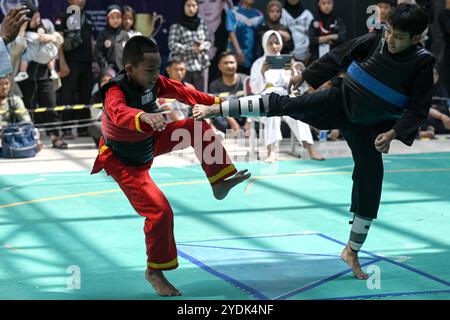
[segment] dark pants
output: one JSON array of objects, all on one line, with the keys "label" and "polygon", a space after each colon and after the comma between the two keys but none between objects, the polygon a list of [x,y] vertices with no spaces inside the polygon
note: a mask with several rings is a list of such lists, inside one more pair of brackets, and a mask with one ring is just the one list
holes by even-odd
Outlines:
[{"label": "dark pants", "polygon": [[342,92],[340,88],[334,87],[328,90],[293,98],[271,94],[270,99],[270,110],[268,116],[279,116],[286,115],[309,124],[316,128],[329,130],[339,128],[342,132],[352,152],[353,159],[355,164],[352,177],[353,181],[352,198],[350,211],[367,218],[375,219],[379,208],[384,170],[383,167],[382,154],[375,149],[374,142],[378,134],[388,131],[392,128],[393,122],[387,121],[374,125],[358,125],[348,121],[343,107]]},{"label": "dark pants", "polygon": [[[71,71],[67,77],[61,79],[62,83],[62,87],[59,91],[59,99],[58,103],[62,105],[85,104],[89,104],[93,83],[92,62],[67,61],[68,65]],[[91,119],[91,113],[89,109],[83,109],[81,110],[71,110],[63,111],[62,117],[63,121],[82,120]],[[87,131],[87,127],[82,128],[78,128],[78,133]],[[64,132],[71,132],[71,129],[65,129]],[[78,122],[81,124],[84,122]]]},{"label": "dark pants", "polygon": [[[23,94],[23,101],[27,109],[32,110],[41,107],[52,108],[56,107],[56,97],[52,80],[49,79],[45,80],[28,80],[18,83]],[[60,121],[60,115],[53,111],[32,114],[34,124],[51,123]],[[59,130],[55,129],[51,129],[46,131],[48,135],[52,134],[59,137]]]}]

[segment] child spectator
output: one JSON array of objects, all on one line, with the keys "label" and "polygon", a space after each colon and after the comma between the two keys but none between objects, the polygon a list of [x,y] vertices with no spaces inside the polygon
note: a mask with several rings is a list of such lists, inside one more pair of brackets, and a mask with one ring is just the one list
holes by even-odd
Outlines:
[{"label": "child spectator", "polygon": [[116,72],[120,71],[123,67],[122,61],[123,49],[127,40],[129,39],[128,33],[122,29],[122,9],[117,5],[112,5],[108,7],[107,14],[107,27],[98,35],[96,45],[96,59],[101,68],[112,67]]},{"label": "child spectator", "polygon": [[257,33],[257,41],[259,48],[258,56],[262,56],[264,54],[264,50],[261,45],[262,37],[266,31],[273,30],[278,31],[282,37],[282,39],[284,44],[281,54],[290,54],[294,49],[294,45],[293,41],[292,34],[288,27],[280,23],[283,8],[281,2],[277,0],[272,0],[268,2],[266,9],[266,18],[264,23],[259,29]]},{"label": "child spectator", "polygon": [[249,75],[252,64],[257,59],[257,54],[256,33],[258,29],[264,21],[264,16],[262,12],[252,7],[254,6],[255,0],[241,0],[240,4],[232,10],[229,11],[227,15],[227,28],[230,38],[230,43],[229,47],[236,55],[239,64],[238,71],[239,72]]},{"label": "child spectator", "polygon": [[346,27],[342,19],[338,17],[334,14],[334,0],[319,0],[318,7],[318,14],[311,24],[309,30],[309,34],[311,54],[311,62],[312,62],[319,58],[346,40]]},{"label": "child spectator", "polygon": [[282,13],[281,23],[289,28],[293,36],[294,46],[294,58],[298,61],[302,61],[305,65],[309,63],[310,54],[309,41],[309,28],[314,18],[313,14],[308,10],[303,7],[300,0],[285,0],[285,4]]},{"label": "child spectator", "polygon": [[131,6],[124,6],[123,9],[123,27],[124,31],[128,34],[129,38],[131,38],[135,36],[142,35],[141,32],[134,30],[136,18],[136,14],[134,10]]}]

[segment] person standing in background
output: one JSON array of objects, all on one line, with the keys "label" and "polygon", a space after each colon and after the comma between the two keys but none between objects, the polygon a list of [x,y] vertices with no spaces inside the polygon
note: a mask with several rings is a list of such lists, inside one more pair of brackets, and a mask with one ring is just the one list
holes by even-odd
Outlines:
[{"label": "person standing in background", "polygon": [[211,47],[208,53],[209,59],[211,62],[209,69],[208,83],[221,76],[218,68],[219,58],[219,54],[227,49],[228,41],[228,33],[226,27],[226,20],[227,12],[233,9],[233,4],[231,0],[198,0],[199,8],[199,17],[203,19],[208,29],[208,39],[211,43]]},{"label": "person standing in background", "polygon": [[262,12],[257,9],[253,8],[255,0],[242,0],[238,6],[228,12],[227,17],[227,29],[229,33],[230,41],[229,48],[236,56],[239,65],[238,72],[249,75],[251,67],[256,58],[257,45],[256,40],[256,32],[264,21],[264,16]]},{"label": "person standing in background", "polygon": [[307,65],[310,59],[309,36],[309,28],[314,18],[313,14],[308,10],[303,7],[300,0],[285,0],[285,5],[282,12],[280,23],[288,27],[292,34],[295,48],[294,49],[294,58],[298,61],[300,61]]},{"label": "person standing in background", "polygon": [[315,19],[311,24],[309,31],[310,46],[311,54],[311,62],[316,60],[346,40],[346,27],[342,19],[334,15],[334,0],[319,0],[318,7],[318,13]]},{"label": "person standing in background", "polygon": [[294,45],[293,41],[292,34],[288,27],[280,23],[283,8],[281,2],[277,0],[272,0],[267,3],[266,9],[266,19],[263,25],[259,29],[257,33],[257,42],[259,45],[258,56],[264,55],[264,50],[262,46],[262,38],[265,32],[270,30],[274,30],[279,32],[282,38],[284,45],[281,54],[290,54],[294,49]]},{"label": "person standing in background", "polygon": [[130,6],[124,6],[123,9],[123,28],[125,32],[127,32],[130,39],[135,36],[143,35],[141,33],[141,32],[135,30],[136,13],[135,13],[134,9]]},{"label": "person standing in background", "polygon": [[211,65],[208,56],[208,52],[211,47],[211,43],[208,39],[208,30],[203,20],[198,17],[199,8],[197,0],[183,0],[182,17],[179,22],[173,24],[170,28],[168,42],[169,50],[175,55],[181,58],[186,64],[187,71],[185,80],[193,85],[198,90],[205,92],[207,89],[207,68]]},{"label": "person standing in background", "polygon": [[[86,0],[68,0],[68,5],[76,5],[81,9],[80,26],[80,30],[71,30],[66,27],[72,22],[71,14],[63,13],[55,20],[55,28],[64,38],[64,43],[59,50],[59,67],[62,86],[58,92],[58,105],[89,104],[94,78],[93,70],[94,44],[92,25],[85,12]],[[62,121],[79,120],[86,120],[90,118],[90,110],[84,109],[82,110],[71,110],[63,111],[62,116]],[[63,138],[68,139],[73,139],[72,129],[63,129]],[[88,135],[86,126],[77,129],[78,136],[84,136]]]}]

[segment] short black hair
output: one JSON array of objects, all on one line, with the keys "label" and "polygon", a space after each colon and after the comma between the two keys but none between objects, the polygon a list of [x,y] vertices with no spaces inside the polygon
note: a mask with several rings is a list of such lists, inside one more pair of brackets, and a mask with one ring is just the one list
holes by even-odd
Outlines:
[{"label": "short black hair", "polygon": [[177,56],[172,56],[172,58],[171,56],[167,62],[167,67],[169,67],[175,64],[185,63],[185,62],[181,57]]},{"label": "short black hair", "polygon": [[122,62],[125,67],[126,64],[130,64],[135,67],[143,60],[143,53],[159,53],[159,48],[156,42],[149,38],[142,36],[135,36],[126,42],[123,52]]},{"label": "short black hair", "polygon": [[233,56],[236,60],[236,55],[230,51],[225,51],[221,53],[220,54],[218,58],[218,62],[220,63],[222,59],[229,56]]},{"label": "short black hair", "polygon": [[397,5],[397,0],[376,0],[375,3],[376,4],[383,3],[391,5],[391,7],[396,7]]},{"label": "short black hair", "polygon": [[414,35],[421,35],[425,31],[428,26],[430,22],[429,18],[425,12],[418,5],[406,4],[400,4],[394,11],[390,17],[388,21],[394,28],[404,32],[408,32],[412,38]]}]

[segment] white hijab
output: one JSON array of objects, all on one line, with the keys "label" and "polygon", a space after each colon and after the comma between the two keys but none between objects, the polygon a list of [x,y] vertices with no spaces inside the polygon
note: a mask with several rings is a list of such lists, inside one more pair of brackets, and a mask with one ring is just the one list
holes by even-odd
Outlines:
[{"label": "white hijab", "polygon": [[[262,46],[264,51],[264,55],[255,61],[252,66],[250,77],[250,86],[253,94],[266,94],[274,92],[284,95],[287,94],[287,89],[291,76],[290,70],[280,70],[270,69],[264,73],[264,78],[261,72],[262,67],[268,55],[268,44],[269,40],[272,35],[276,36],[282,48],[283,46],[283,41],[280,33],[274,30],[270,30],[265,32],[262,38]],[[276,54],[280,56],[280,53]]]}]

